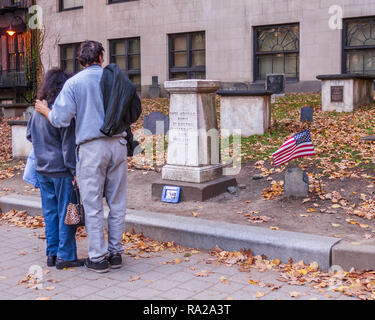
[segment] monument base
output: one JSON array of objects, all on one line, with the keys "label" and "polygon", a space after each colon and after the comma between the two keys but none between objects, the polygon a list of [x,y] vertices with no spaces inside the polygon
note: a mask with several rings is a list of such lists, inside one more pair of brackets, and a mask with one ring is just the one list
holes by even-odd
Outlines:
[{"label": "monument base", "polygon": [[210,199],[220,195],[226,192],[228,187],[233,186],[237,186],[237,182],[235,178],[231,177],[222,177],[212,181],[200,184],[183,182],[172,181],[166,180],[160,180],[152,184],[152,198],[155,200],[161,200],[161,198],[164,186],[176,186],[181,187],[181,196],[180,201],[194,201],[203,202]]},{"label": "monument base", "polygon": [[214,180],[222,176],[224,166],[221,164],[217,165],[213,165],[200,167],[193,167],[173,165],[167,165],[163,167],[162,172],[162,178],[165,180],[178,181],[182,182],[197,183],[199,184]]}]

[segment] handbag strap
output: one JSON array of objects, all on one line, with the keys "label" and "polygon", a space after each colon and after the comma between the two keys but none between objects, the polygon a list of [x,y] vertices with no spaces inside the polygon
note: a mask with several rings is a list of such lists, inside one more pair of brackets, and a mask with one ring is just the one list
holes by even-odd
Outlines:
[{"label": "handbag strap", "polygon": [[76,196],[77,204],[81,204],[81,199],[80,195],[79,188],[76,184],[74,187],[74,192],[75,190]]}]

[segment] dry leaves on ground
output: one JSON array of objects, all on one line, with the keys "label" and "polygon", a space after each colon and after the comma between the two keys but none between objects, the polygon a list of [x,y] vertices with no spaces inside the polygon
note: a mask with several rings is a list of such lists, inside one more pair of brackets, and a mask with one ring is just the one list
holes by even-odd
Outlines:
[{"label": "dry leaves on ground", "polygon": [[282,195],[284,191],[284,182],[282,181],[272,181],[271,186],[271,187],[265,189],[263,193],[263,197],[267,200],[271,200],[276,198]]},{"label": "dry leaves on ground", "polygon": [[28,215],[26,211],[22,211],[12,210],[8,212],[3,214],[0,214],[0,222],[3,222],[10,225],[20,226],[21,227],[35,229],[42,228],[46,225],[44,225],[44,220],[42,216],[37,216],[33,217]]},{"label": "dry leaves on ground", "polygon": [[[215,258],[216,263],[225,265],[228,267],[235,266],[239,267],[239,272],[249,272],[253,269],[257,269],[260,273],[271,270],[279,272],[280,276],[277,280],[294,286],[303,286],[307,285],[321,293],[339,292],[350,297],[356,297],[363,300],[375,300],[375,271],[369,271],[359,272],[352,270],[349,272],[342,271],[334,272],[326,272],[320,271],[318,263],[314,262],[310,264],[306,264],[302,261],[294,263],[292,259],[287,263],[281,263],[280,259],[268,260],[264,255],[253,256],[251,250],[243,250],[240,252],[230,252],[222,250],[218,247],[216,247],[210,251],[210,255]],[[259,281],[249,280],[250,285],[257,285],[262,288],[267,287],[271,288],[271,291],[281,288],[273,284],[264,284]],[[290,294],[296,298],[301,294],[295,291]],[[259,293],[258,298],[263,297]]]},{"label": "dry leaves on ground", "polygon": [[375,218],[375,198],[374,198],[360,204],[356,209],[352,208],[350,208],[347,212],[348,215],[355,215],[366,219],[371,220]]}]

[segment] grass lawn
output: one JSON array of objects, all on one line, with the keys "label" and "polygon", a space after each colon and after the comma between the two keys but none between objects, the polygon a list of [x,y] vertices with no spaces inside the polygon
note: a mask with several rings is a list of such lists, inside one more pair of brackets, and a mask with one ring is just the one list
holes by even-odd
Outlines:
[{"label": "grass lawn", "polygon": [[[375,134],[375,104],[361,107],[353,113],[322,113],[321,94],[315,94],[290,94],[280,98],[272,106],[272,127],[265,135],[242,138],[241,162],[251,162],[264,161],[267,165],[272,165],[272,154],[291,136],[309,127],[311,132],[314,145],[317,153],[316,157],[295,160],[302,166],[315,166],[331,178],[337,178],[343,176],[349,176],[353,174],[352,169],[359,168],[375,170],[375,142],[364,142],[359,139],[365,136]],[[144,99],[143,104],[143,116],[147,115],[154,111],[158,111],[168,115],[169,108],[169,99]],[[300,123],[300,109],[306,106],[313,107],[315,111],[313,124]],[[134,127],[138,129],[142,127],[142,117]],[[220,120],[220,110],[218,101],[218,117]]]}]

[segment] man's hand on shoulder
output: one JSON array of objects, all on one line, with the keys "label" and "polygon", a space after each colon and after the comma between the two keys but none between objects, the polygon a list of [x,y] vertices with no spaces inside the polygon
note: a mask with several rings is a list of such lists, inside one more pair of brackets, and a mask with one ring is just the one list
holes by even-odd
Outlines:
[{"label": "man's hand on shoulder", "polygon": [[35,110],[43,115],[48,119],[48,116],[51,110],[49,109],[48,104],[46,100],[40,101],[42,100],[36,100],[35,109]]}]

